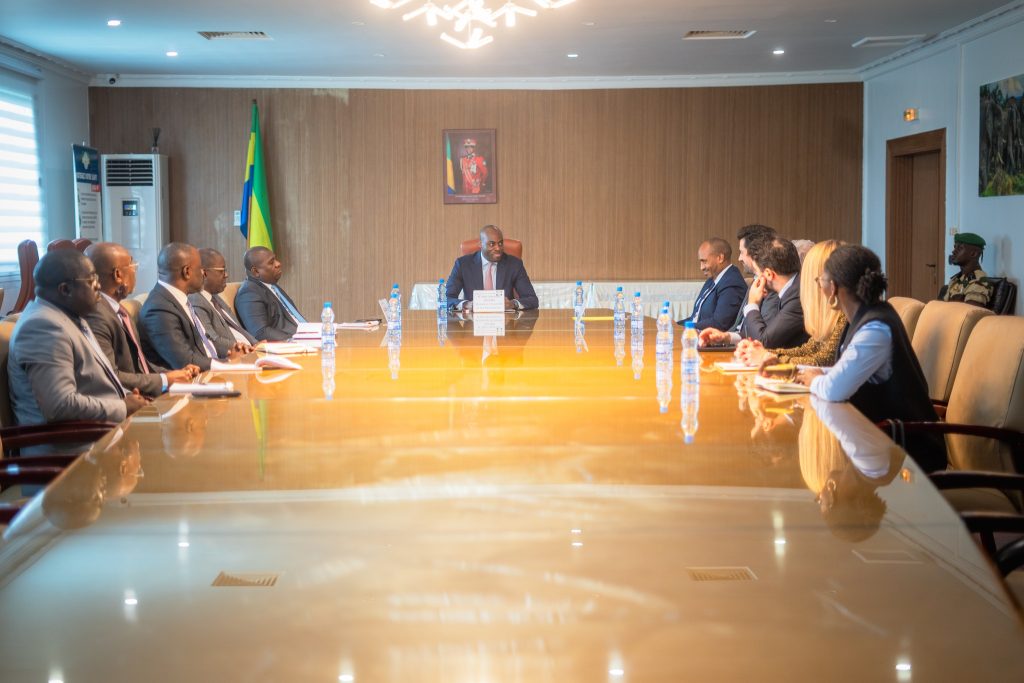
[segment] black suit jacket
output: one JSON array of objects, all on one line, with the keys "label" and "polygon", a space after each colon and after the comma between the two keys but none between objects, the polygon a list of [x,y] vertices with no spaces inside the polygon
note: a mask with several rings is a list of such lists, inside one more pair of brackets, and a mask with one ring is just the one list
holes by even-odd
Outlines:
[{"label": "black suit jacket", "polygon": [[710,289],[701,306],[698,317],[694,320],[693,315],[678,322],[681,326],[692,318],[696,329],[712,328],[720,330],[729,330],[733,325],[742,306],[747,288],[746,282],[736,266],[731,265],[723,272],[717,286],[712,278],[707,279],[694,304]]},{"label": "black suit jacket", "polygon": [[[110,307],[107,301],[101,298],[92,312],[84,316],[101,348],[114,368],[121,383],[130,390],[137,388],[142,393],[148,396],[159,396],[162,392],[162,379],[159,373],[167,370],[154,362],[149,364],[150,373],[143,372],[135,346],[128,337],[118,316]],[[137,329],[135,335],[140,336]]]},{"label": "black suit jacket", "polygon": [[[216,309],[217,303],[207,300],[202,293],[194,293],[188,297],[196,311],[197,316],[205,328],[219,355],[224,358],[236,342],[236,338],[220,311]],[[244,337],[249,344],[255,344],[256,340],[240,325],[228,308],[225,302],[221,299],[219,304],[226,315],[230,315],[233,324],[238,326],[239,333]],[[220,299],[216,294],[213,299]]]},{"label": "black suit jacket", "polygon": [[[297,329],[297,325],[287,313],[281,303],[266,285],[249,275],[239,288],[234,301],[235,309],[242,326],[257,340],[283,341],[290,339]],[[281,292],[294,307],[294,301],[278,286]]]},{"label": "black suit jacket", "polygon": [[741,337],[755,339],[761,342],[765,348],[790,348],[805,343],[809,337],[804,326],[802,306],[799,299],[800,285],[799,273],[793,279],[792,283],[781,298],[766,296],[761,305],[761,310],[752,311],[746,314],[740,330]]},{"label": "black suit jacket", "polygon": [[196,364],[203,372],[211,368],[211,359],[207,354],[198,330],[187,313],[161,283],[154,285],[140,312],[139,319],[139,332],[144,353],[149,361],[180,369],[188,364]]},{"label": "black suit jacket", "polygon": [[[497,264],[495,276],[495,288],[504,290],[506,297],[511,300],[518,300],[522,309],[534,309],[538,307],[538,299],[523,263],[519,258],[506,254]],[[472,301],[474,290],[484,290],[480,251],[457,258],[446,285],[447,304],[449,308],[459,305],[460,301]]]}]

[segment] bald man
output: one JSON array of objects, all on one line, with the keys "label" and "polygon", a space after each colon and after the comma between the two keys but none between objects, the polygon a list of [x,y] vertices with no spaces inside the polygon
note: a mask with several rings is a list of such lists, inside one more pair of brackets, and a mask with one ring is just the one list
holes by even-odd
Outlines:
[{"label": "bald man", "polygon": [[272,250],[263,247],[252,247],[244,253],[243,262],[247,276],[235,296],[235,309],[243,326],[256,340],[281,341],[289,339],[296,331],[298,324],[307,321],[290,297],[278,284],[283,274],[283,265]]},{"label": "bald man", "polygon": [[480,251],[457,258],[446,285],[447,304],[450,309],[472,311],[474,290],[498,289],[504,291],[506,309],[536,309],[540,303],[521,259],[504,253],[503,233],[496,225],[486,225],[480,231]]},{"label": "bald man", "polygon": [[98,304],[98,282],[93,264],[77,250],[58,250],[42,256],[34,271],[37,298],[23,311],[13,331],[8,362],[10,396],[16,422],[21,426],[71,420],[121,421],[149,402],[137,392],[128,390],[118,380],[113,368],[101,350],[84,316]]},{"label": "bald man", "polygon": [[151,291],[140,313],[139,320],[143,349],[148,361],[171,367],[183,367],[190,364],[198,366],[203,371],[209,370],[217,360],[234,360],[251,351],[249,345],[239,342],[232,345],[223,356],[219,353],[188,299],[188,295],[199,292],[203,285],[203,274],[199,251],[194,246],[183,243],[170,243],[163,248],[158,257],[158,281]]},{"label": "bald man", "polygon": [[177,370],[169,370],[158,364],[148,362],[143,353],[138,332],[128,312],[120,303],[134,291],[138,266],[128,249],[119,244],[110,242],[92,244],[85,252],[94,265],[99,281],[100,299],[96,307],[85,316],[101,348],[116,371],[120,382],[129,389],[137,389],[146,396],[154,397],[166,392],[170,385],[176,382],[188,383],[198,374],[199,368],[193,364]]}]

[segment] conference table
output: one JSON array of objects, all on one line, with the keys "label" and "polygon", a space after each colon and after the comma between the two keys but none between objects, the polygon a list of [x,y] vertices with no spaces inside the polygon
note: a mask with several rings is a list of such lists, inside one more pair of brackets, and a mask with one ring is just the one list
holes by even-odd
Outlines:
[{"label": "conference table", "polygon": [[432,312],[408,312],[399,339],[385,330],[340,332],[335,356],[293,356],[301,370],[209,375],[211,381],[231,380],[242,395],[236,398],[162,397],[97,443],[27,505],[4,532],[0,553],[0,681],[671,681],[732,680],[935,681],[1024,680],[1024,629],[1015,603],[957,517],[915,463],[851,406],[758,390],[748,374],[724,374],[713,365],[728,354],[703,353],[698,403],[680,386],[678,334],[671,366],[656,358],[653,320],[639,337],[617,335],[607,311],[590,311],[579,330],[568,312],[543,310],[479,320],[451,318],[441,327]]}]

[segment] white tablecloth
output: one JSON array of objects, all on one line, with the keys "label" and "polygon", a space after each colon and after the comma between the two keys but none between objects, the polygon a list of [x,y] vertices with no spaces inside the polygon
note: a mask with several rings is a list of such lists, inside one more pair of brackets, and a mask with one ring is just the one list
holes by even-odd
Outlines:
[{"label": "white tablecloth", "polygon": [[[704,281],[648,281],[632,282],[590,281],[583,283],[588,308],[613,308],[616,288],[621,285],[626,298],[627,311],[631,309],[633,295],[639,291],[644,304],[645,316],[656,316],[659,306],[665,301],[669,301],[673,321],[688,317]],[[555,309],[571,309],[576,282],[533,282],[540,308]],[[436,308],[437,283],[416,283],[408,299],[410,310],[431,310]]]}]

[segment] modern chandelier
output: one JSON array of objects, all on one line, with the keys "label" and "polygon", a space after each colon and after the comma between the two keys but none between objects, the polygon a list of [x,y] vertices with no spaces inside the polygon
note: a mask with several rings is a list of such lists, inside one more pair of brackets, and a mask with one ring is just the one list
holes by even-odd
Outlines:
[{"label": "modern chandelier", "polygon": [[[462,49],[477,49],[494,41],[493,36],[484,32],[489,28],[497,28],[499,22],[503,20],[506,27],[515,27],[518,15],[533,17],[537,16],[538,11],[529,7],[525,7],[509,0],[496,9],[491,9],[488,5],[491,0],[463,0],[453,5],[444,4],[440,6],[431,0],[428,0],[417,8],[403,14],[403,21],[409,21],[423,16],[429,26],[437,26],[440,20],[452,23],[452,33],[443,30],[440,39]],[[412,4],[415,0],[370,0],[371,4],[386,9],[396,9]],[[574,2],[574,0],[531,0],[542,10],[554,10]]]}]

